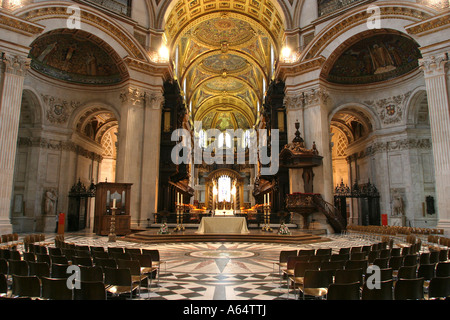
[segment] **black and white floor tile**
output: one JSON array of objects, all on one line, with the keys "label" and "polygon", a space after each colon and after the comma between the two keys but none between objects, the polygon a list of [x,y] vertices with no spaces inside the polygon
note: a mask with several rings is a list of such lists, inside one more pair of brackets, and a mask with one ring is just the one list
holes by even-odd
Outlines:
[{"label": "black and white floor tile", "polygon": [[[66,234],[65,238],[67,242],[72,242],[83,245],[111,247],[112,246],[153,249],[159,249],[162,262],[159,278],[152,279],[150,291],[146,287],[141,287],[141,294],[134,299],[175,300],[263,300],[294,299],[293,291],[288,291],[285,280],[280,281],[277,264],[280,250],[320,248],[333,248],[335,253],[342,247],[360,246],[375,243],[369,239],[336,235],[327,236],[331,241],[311,244],[283,244],[232,242],[213,242],[173,243],[149,245],[122,241],[118,239],[114,243],[108,242],[108,237],[100,237],[90,234]],[[46,241],[52,241],[51,236],[47,236]]]}]

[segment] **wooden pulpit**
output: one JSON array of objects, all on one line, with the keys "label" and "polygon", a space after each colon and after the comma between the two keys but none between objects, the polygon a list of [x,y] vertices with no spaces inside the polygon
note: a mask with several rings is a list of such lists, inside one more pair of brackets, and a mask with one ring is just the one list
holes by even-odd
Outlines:
[{"label": "wooden pulpit", "polygon": [[117,209],[115,213],[115,234],[120,235],[128,235],[131,231],[131,223],[130,202],[131,188],[132,184],[128,183],[111,183],[103,182],[96,185],[95,207],[94,226],[93,231],[98,235],[104,236],[109,234],[111,229],[111,223],[112,211],[111,209],[115,203]]}]

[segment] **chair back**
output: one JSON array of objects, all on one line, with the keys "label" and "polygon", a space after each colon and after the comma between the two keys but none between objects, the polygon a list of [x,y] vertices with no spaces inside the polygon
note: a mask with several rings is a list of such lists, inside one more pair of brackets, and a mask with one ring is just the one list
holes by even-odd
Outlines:
[{"label": "chair back", "polygon": [[391,280],[383,281],[373,284],[374,287],[370,286],[369,286],[366,281],[363,285],[362,292],[362,297],[361,295],[362,300],[393,300],[393,290],[394,282],[391,278]]},{"label": "chair back", "polygon": [[449,277],[450,275],[450,262],[438,262],[436,266],[436,277]]},{"label": "chair back", "polygon": [[107,295],[106,290],[103,281],[79,281],[75,286],[73,293],[73,300],[107,300]]},{"label": "chair back", "polygon": [[52,300],[72,300],[72,290],[68,288],[66,279],[59,278],[55,278],[41,277],[42,287],[42,298]]},{"label": "chair back", "polygon": [[28,276],[29,274],[29,267],[27,261],[21,260],[9,260],[9,266],[8,271],[9,275]]},{"label": "chair back", "polygon": [[26,276],[12,275],[12,295],[20,297],[28,297],[32,298],[41,296],[41,286],[39,278],[35,276]]},{"label": "chair back", "polygon": [[353,283],[332,283],[328,288],[327,296],[327,300],[360,300],[360,285],[357,281]]},{"label": "chair back", "polygon": [[430,280],[435,277],[435,274],[436,264],[420,264],[417,271],[417,277],[420,278],[424,278],[424,280]]},{"label": "chair back", "polygon": [[363,269],[344,269],[342,270],[337,270],[336,269],[334,282],[337,283],[352,283],[356,282],[360,284],[361,287],[363,283]]},{"label": "chair back", "polygon": [[415,279],[417,274],[417,266],[415,265],[413,266],[401,266],[398,270],[397,278],[400,279]]},{"label": "chair back", "polygon": [[45,277],[49,277],[50,275],[50,268],[48,263],[44,262],[28,262],[29,268],[29,275],[32,276],[36,276],[39,278]]},{"label": "chair back", "polygon": [[91,266],[93,267],[87,266],[83,266],[81,265],[79,266],[80,270],[80,280],[83,281],[99,281],[103,282],[103,271],[101,267],[97,266]]},{"label": "chair back", "polygon": [[51,272],[51,277],[54,278],[67,279],[70,275],[67,271],[69,267],[69,265],[67,264],[60,264],[52,263],[50,268]]},{"label": "chair back", "polygon": [[443,298],[444,299],[450,297],[450,277],[436,277],[432,279],[431,280],[428,289],[428,295],[429,299]]},{"label": "chair back", "polygon": [[424,298],[424,278],[408,279],[404,279],[400,278],[395,284],[394,289],[394,300],[420,300]]}]

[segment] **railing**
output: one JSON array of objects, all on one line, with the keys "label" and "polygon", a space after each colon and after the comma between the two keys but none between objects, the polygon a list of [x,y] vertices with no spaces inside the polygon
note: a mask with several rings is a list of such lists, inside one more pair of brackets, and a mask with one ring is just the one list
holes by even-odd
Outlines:
[{"label": "railing", "polygon": [[315,196],[314,194],[313,200],[319,210],[327,217],[328,221],[333,228],[336,233],[339,233],[346,229],[346,224],[343,218],[335,207],[330,203],[324,200],[320,194],[316,194]]}]

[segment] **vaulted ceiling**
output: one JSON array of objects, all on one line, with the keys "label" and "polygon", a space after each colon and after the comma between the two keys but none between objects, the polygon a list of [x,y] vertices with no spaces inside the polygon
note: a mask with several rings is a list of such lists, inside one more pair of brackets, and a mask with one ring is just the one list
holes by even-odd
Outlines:
[{"label": "vaulted ceiling", "polygon": [[220,130],[242,128],[250,128],[256,124],[258,108],[261,104],[267,85],[272,77],[273,69],[284,35],[283,23],[279,14],[270,1],[242,0],[219,1],[181,0],[173,8],[166,20],[165,36],[171,52],[171,59],[174,64],[175,74],[184,94],[186,104],[190,112],[192,121],[203,121],[203,129],[216,128]]}]

